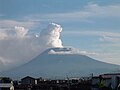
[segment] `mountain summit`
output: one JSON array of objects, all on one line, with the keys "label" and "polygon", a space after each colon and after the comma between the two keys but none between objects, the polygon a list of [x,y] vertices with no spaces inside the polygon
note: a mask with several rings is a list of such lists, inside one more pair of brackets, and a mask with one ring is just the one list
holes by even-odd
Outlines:
[{"label": "mountain summit", "polygon": [[29,62],[23,65],[8,71],[4,72],[2,72],[2,75],[10,76],[16,78],[20,78],[24,76],[30,75],[36,77],[50,77],[48,78],[57,77],[64,77],[68,76],[72,77],[77,76],[81,76],[88,75],[92,73],[97,75],[98,74],[102,73],[106,73],[114,71],[120,67],[119,65],[110,64],[98,61],[91,58],[85,55],[79,54],[73,54],[69,52],[72,52],[72,48],[51,48],[49,49],[48,49],[41,54],[36,57]]}]

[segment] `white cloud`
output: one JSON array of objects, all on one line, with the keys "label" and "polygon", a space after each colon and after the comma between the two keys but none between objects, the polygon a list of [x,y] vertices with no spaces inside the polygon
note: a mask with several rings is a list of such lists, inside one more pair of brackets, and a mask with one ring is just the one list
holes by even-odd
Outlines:
[{"label": "white cloud", "polygon": [[48,48],[55,47],[62,47],[62,43],[60,39],[60,33],[62,30],[61,26],[54,23],[50,23],[52,24],[48,24],[50,25],[39,34],[41,35],[36,37],[36,35],[30,35],[28,34],[28,30],[23,27],[15,27],[15,29],[13,30],[0,31],[0,63],[4,63],[5,65],[5,67],[2,68],[5,68],[6,67],[7,69],[12,67],[17,66],[26,62],[27,62],[42,52]]},{"label": "white cloud", "polygon": [[22,21],[10,20],[4,19],[0,19],[0,29],[8,29],[6,30],[13,28],[15,26],[22,26],[26,28],[30,28],[34,26],[35,24],[35,22],[29,21]]},{"label": "white cloud", "polygon": [[93,3],[91,3],[87,5],[81,10],[71,12],[57,13],[44,14],[38,15],[40,14],[25,17],[26,20],[37,21],[47,21],[45,20],[50,21],[58,21],[62,22],[65,21],[63,22],[68,21],[83,21],[92,22],[91,19],[92,18],[111,18],[109,19],[116,18],[120,18],[120,11],[119,13],[120,8],[120,4],[116,4],[112,5],[101,6],[97,4]]},{"label": "white cloud", "polygon": [[120,41],[120,36],[118,37],[111,36],[113,37],[108,36],[104,36],[100,38],[100,41],[107,42],[119,43]]},{"label": "white cloud", "polygon": [[101,36],[101,37],[105,36],[109,36],[112,37],[110,36],[115,37],[120,37],[120,33],[114,32],[109,32],[101,31],[97,31],[93,30],[95,31],[91,30],[93,31],[64,31],[64,33],[62,34],[69,35],[74,35],[85,36],[85,35],[89,36],[87,35],[92,36]]},{"label": "white cloud", "polygon": [[120,41],[120,33],[116,32],[112,32],[98,31],[64,31],[63,35],[64,34],[67,35],[71,36],[69,35],[76,36],[96,36],[101,37],[99,39],[100,41],[109,42],[114,42],[119,43]]},{"label": "white cloud", "polygon": [[61,48],[57,51],[53,49],[52,49],[47,53],[52,54],[80,54],[89,56],[92,55],[98,55],[98,53],[94,52],[90,52],[77,49],[79,48],[69,47],[63,47],[65,48]]},{"label": "white cloud", "polygon": [[61,39],[59,39],[61,31],[62,31],[62,27],[61,26],[54,23],[53,23],[49,24],[49,25],[45,30],[41,31],[40,36],[40,38],[41,36],[43,40],[42,41],[43,45],[44,43],[50,46],[57,47],[62,47],[62,43]]},{"label": "white cloud", "polygon": [[16,35],[20,37],[24,37],[28,32],[28,29],[26,29],[23,27],[15,26]]},{"label": "white cloud", "polygon": [[119,62],[120,59],[119,54],[120,52],[104,52],[106,51],[100,53],[100,51],[98,54],[94,55],[90,55],[91,57],[97,60],[109,63],[114,64],[120,65],[120,60]]},{"label": "white cloud", "polygon": [[120,4],[111,5],[101,6],[97,4],[91,3],[90,5],[89,3],[87,7],[86,5],[86,11],[90,12],[89,13],[89,16],[98,17],[120,17],[120,11],[119,13],[120,5]]},{"label": "white cloud", "polygon": [[5,39],[3,38],[7,37],[6,33],[0,32],[0,39]]}]

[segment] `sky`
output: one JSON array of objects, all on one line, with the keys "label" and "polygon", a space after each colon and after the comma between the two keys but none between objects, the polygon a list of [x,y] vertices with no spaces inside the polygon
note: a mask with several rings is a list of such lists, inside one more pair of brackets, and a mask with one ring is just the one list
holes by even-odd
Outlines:
[{"label": "sky", "polygon": [[[5,63],[13,63],[12,60],[13,60],[15,64],[18,63],[22,63],[21,59],[24,60],[30,59],[34,57],[39,53],[44,50],[41,50],[39,44],[41,44],[41,42],[33,37],[31,38],[27,38],[36,35],[34,36],[39,36],[40,32],[44,29],[50,24],[48,23],[55,23],[59,24],[63,28],[60,37],[62,41],[63,46],[66,47],[73,47],[78,49],[83,52],[87,55],[92,57],[98,60],[106,62],[120,65],[120,54],[119,56],[120,50],[120,11],[119,13],[120,7],[120,0],[0,0],[0,59],[1,65],[8,65]],[[26,35],[28,36],[23,38],[22,37]],[[33,52],[31,53],[29,55],[29,52]],[[7,37],[9,38],[4,38]]]}]

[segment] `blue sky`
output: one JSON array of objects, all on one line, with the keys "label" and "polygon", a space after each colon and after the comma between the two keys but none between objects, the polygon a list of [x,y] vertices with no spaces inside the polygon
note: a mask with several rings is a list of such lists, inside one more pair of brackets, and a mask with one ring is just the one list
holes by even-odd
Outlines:
[{"label": "blue sky", "polygon": [[24,26],[24,27],[29,29],[31,33],[32,32],[39,32],[43,29],[49,24],[47,23],[54,22],[60,24],[63,28],[63,32],[61,33],[61,37],[64,46],[70,46],[89,52],[96,53],[89,56],[91,56],[98,59],[102,61],[118,64],[120,64],[120,55],[119,57],[120,49],[120,11],[119,13],[120,7],[120,0],[0,0],[0,30],[8,29],[12,28],[17,25],[20,26]]}]

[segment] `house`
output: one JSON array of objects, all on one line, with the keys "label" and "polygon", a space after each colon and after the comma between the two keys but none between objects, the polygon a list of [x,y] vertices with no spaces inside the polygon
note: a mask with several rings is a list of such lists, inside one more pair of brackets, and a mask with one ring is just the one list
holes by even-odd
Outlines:
[{"label": "house", "polygon": [[29,84],[30,85],[37,84],[36,79],[32,77],[28,76],[25,77],[21,79],[21,84]]},{"label": "house", "polygon": [[111,83],[111,87],[114,89],[116,89],[120,83],[120,73],[111,73],[109,74],[104,74],[100,75],[104,78],[107,77],[111,78],[109,79],[111,80],[105,83],[110,85]]},{"label": "house", "polygon": [[[112,73],[108,74],[100,74],[102,75],[92,77],[92,90],[98,90],[98,88],[100,88],[102,86],[114,89],[116,90],[118,86],[120,83],[120,73]],[[100,87],[100,85],[101,85],[101,86]]]},{"label": "house", "polygon": [[8,77],[0,77],[0,90],[14,90],[13,82],[12,79],[11,79]]}]

